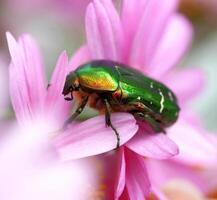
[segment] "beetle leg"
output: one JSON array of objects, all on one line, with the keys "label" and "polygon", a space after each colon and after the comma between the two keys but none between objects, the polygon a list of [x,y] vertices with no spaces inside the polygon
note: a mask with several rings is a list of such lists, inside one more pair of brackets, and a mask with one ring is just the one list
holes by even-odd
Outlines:
[{"label": "beetle leg", "polygon": [[146,121],[150,124],[154,131],[158,133],[160,132],[164,132],[162,133],[166,134],[165,130],[160,126],[160,123],[159,123],[153,118],[149,115],[145,114],[144,116],[145,120]]},{"label": "beetle leg", "polygon": [[111,117],[110,119],[111,114],[110,109],[110,105],[107,99],[104,99],[105,105],[105,113],[106,111],[105,116],[106,125],[110,126],[112,128],[115,133],[117,139],[117,143],[116,148],[119,148],[120,144],[120,136],[116,129],[111,122]]},{"label": "beetle leg", "polygon": [[65,129],[69,123],[70,123],[82,112],[88,101],[88,96],[84,97],[84,98],[81,103],[73,114],[64,122],[63,129]]}]

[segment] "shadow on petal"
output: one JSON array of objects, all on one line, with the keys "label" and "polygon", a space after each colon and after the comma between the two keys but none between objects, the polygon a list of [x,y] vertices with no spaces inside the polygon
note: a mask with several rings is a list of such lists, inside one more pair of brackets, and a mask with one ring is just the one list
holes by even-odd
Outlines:
[{"label": "shadow on petal", "polygon": [[[117,139],[113,130],[109,127],[105,127],[105,118],[106,117],[102,116],[95,117],[70,127],[66,132],[59,135],[54,142],[54,143],[58,150],[63,160],[67,160],[80,158],[100,154],[115,149],[117,143]],[[134,136],[138,129],[136,121],[132,115],[124,113],[113,113],[111,119],[113,124],[116,128],[121,137],[120,145],[122,145]]]}]

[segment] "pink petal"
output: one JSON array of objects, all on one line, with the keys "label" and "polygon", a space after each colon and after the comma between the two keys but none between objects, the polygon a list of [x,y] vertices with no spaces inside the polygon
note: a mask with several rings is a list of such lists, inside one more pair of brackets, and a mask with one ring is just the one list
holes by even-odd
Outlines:
[{"label": "pink petal", "polygon": [[108,59],[117,60],[118,54],[119,54],[118,49],[120,45],[121,35],[120,21],[118,16],[115,10],[113,5],[110,0],[104,1],[96,1],[96,0],[92,3],[90,3],[87,9],[86,16],[86,29],[88,46],[92,56],[95,59]]},{"label": "pink petal", "polygon": [[163,81],[175,92],[178,98],[180,104],[186,103],[191,100],[199,94],[202,90],[204,86],[204,82],[205,75],[201,70],[197,69],[188,69],[184,70],[176,72],[172,72],[169,74],[163,77]]},{"label": "pink petal", "polygon": [[130,58],[130,50],[131,50],[134,37],[137,31],[143,14],[145,10],[146,6],[148,2],[147,0],[123,0],[122,2],[121,17],[121,21],[123,26],[124,32],[124,46],[123,50],[125,55],[124,54],[124,59],[127,64],[128,61],[129,56]]},{"label": "pink petal", "polygon": [[154,194],[157,198],[159,200],[168,200],[168,199],[163,193],[161,190],[161,188],[158,188],[153,185],[155,184],[150,184],[152,185],[152,189],[151,189]]},{"label": "pink petal", "polygon": [[189,123],[187,120],[186,122],[184,117],[180,116],[179,120],[166,132],[168,132],[168,136],[179,146],[180,152],[180,154],[173,158],[182,162],[194,165],[200,165],[204,166],[216,164],[217,162],[217,150],[216,146],[212,143],[210,141],[205,131],[199,127]]},{"label": "pink petal", "polygon": [[118,199],[121,200],[130,200],[130,198],[128,194],[127,188],[125,187],[123,192],[120,198]]},{"label": "pink petal", "polygon": [[164,134],[160,133],[151,133],[147,132],[144,128],[140,128],[139,132],[126,144],[128,148],[129,148],[133,151],[143,156],[158,159],[167,159],[179,153],[177,145]]},{"label": "pink petal", "polygon": [[29,94],[32,101],[33,106],[38,104],[42,102],[46,91],[46,84],[44,72],[44,67],[42,63],[42,57],[38,46],[36,42],[30,35],[26,34],[23,34],[19,39],[19,44],[21,48],[21,50],[24,56],[23,65],[24,65],[24,69],[26,73],[26,78],[29,89]]},{"label": "pink petal", "polygon": [[63,95],[62,97],[62,92],[64,85],[68,64],[68,58],[66,52],[63,52],[60,56],[58,60],[50,82],[50,86],[48,87],[46,99],[45,101],[46,105],[46,112],[49,112],[49,115],[53,115],[54,117],[58,117],[59,119],[63,118],[64,115],[66,119],[67,110],[69,110],[69,106],[70,104],[66,101],[65,101]]},{"label": "pink petal", "polygon": [[87,45],[83,45],[85,46],[80,47],[78,51],[76,52],[75,53],[71,59],[69,63],[68,73],[75,70],[77,67],[89,61],[90,59],[91,61],[91,56],[88,48]]},{"label": "pink petal", "polygon": [[148,1],[147,5],[140,22],[139,28],[136,35],[135,36],[131,53],[131,61],[130,63],[134,66],[145,67],[149,66],[151,59],[153,56],[156,48],[159,43],[160,38],[169,19],[175,10],[177,5],[178,0],[165,0],[167,1],[151,0],[153,1]]},{"label": "pink petal", "polygon": [[[115,149],[117,141],[114,131],[110,128],[105,126],[105,116],[99,116],[94,118],[93,118],[77,124],[68,129],[66,133],[59,136],[56,141],[56,145],[62,158],[65,160],[75,159],[99,154]],[[120,143],[121,145],[125,143],[134,136],[138,128],[135,120],[132,115],[123,113],[116,113],[112,115],[112,124],[116,127],[121,139]]]},{"label": "pink petal", "polygon": [[126,175],[126,185],[130,199],[137,200],[145,199],[150,193],[150,184],[146,168],[145,164],[145,160],[141,157],[134,153],[129,150],[127,150],[126,155],[126,164],[127,168]]},{"label": "pink petal", "polygon": [[[126,168],[124,154],[124,147],[120,147],[118,150],[110,151],[106,153],[99,155],[95,156],[95,162],[93,163],[97,163],[97,168],[96,173],[100,175],[99,179],[98,177],[100,183],[104,185],[106,185],[106,190],[105,188],[103,199],[109,199],[118,200],[120,196],[123,192],[125,185],[125,170]],[[110,172],[109,173],[109,174],[106,173]],[[92,158],[91,156],[90,159]]]},{"label": "pink petal", "polygon": [[[12,100],[15,111],[22,112],[20,109],[25,109],[24,113],[29,113],[29,116],[33,115],[34,112],[40,110],[43,104],[44,97],[45,93],[45,83],[43,71],[43,67],[39,50],[34,40],[28,35],[24,35],[19,39],[19,43],[17,43],[11,34],[7,32],[7,37],[10,54],[12,59],[12,63],[10,71],[11,95]],[[19,99],[17,104],[15,100],[19,98]],[[15,96],[14,93],[15,92],[18,96]],[[12,82],[16,82],[16,84]],[[18,90],[17,92],[14,90]],[[19,115],[18,113],[15,114]]]},{"label": "pink petal", "polygon": [[122,60],[121,59],[123,52],[121,51],[123,46],[123,30],[120,18],[118,12],[117,12],[113,3],[111,0],[101,0],[102,3],[106,11],[110,21],[113,33],[114,39],[114,43],[116,46],[117,59],[120,60]]},{"label": "pink petal", "polygon": [[164,32],[163,36],[160,41],[157,48],[153,58],[151,61],[150,65],[148,66],[150,70],[149,72],[152,76],[156,78],[160,77],[170,69],[170,68],[175,66],[180,60],[188,48],[192,40],[193,31],[192,28],[191,24],[188,22],[186,18],[180,15],[176,14],[174,16],[170,18]]},{"label": "pink petal", "polygon": [[[32,117],[32,111],[28,97],[26,90],[25,86],[24,88],[25,84],[23,82],[22,77],[17,78],[18,73],[16,71],[14,66],[12,65],[10,65],[9,70],[9,80],[10,86],[9,84],[10,94],[12,104],[16,117],[19,122],[19,123],[23,123],[27,121],[30,121]],[[23,87],[21,87],[19,86],[23,85]],[[17,80],[17,82],[13,81],[16,80]],[[23,91],[22,89],[23,88]]]},{"label": "pink petal", "polygon": [[204,179],[203,179],[194,172],[192,168],[177,162],[174,162],[170,160],[163,160],[147,159],[145,163],[146,163],[146,165],[150,180],[152,184],[155,188],[160,189],[167,183],[171,180],[187,180],[195,184],[199,188],[203,190],[205,185],[204,183]]},{"label": "pink petal", "polygon": [[119,154],[118,166],[119,166],[118,170],[119,174],[118,172],[118,178],[115,194],[115,200],[118,200],[121,195],[123,192],[125,186],[126,164],[124,156],[124,151],[122,148],[119,153],[120,155]]}]

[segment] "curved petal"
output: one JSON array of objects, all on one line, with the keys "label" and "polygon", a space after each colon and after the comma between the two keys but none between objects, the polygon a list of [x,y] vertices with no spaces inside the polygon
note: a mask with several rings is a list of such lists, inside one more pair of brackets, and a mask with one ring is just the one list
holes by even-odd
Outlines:
[{"label": "curved petal", "polygon": [[136,35],[133,43],[133,47],[132,47],[130,63],[134,66],[145,67],[149,66],[151,59],[153,56],[156,48],[159,43],[160,38],[169,19],[175,10],[177,6],[178,1],[176,0],[167,0],[163,1],[155,0],[151,0],[153,1],[148,1],[146,8],[144,12]]},{"label": "curved petal", "polygon": [[[43,105],[44,96],[46,91],[45,87],[45,82],[44,78],[43,67],[39,50],[35,41],[28,35],[24,35],[20,38],[18,44],[15,40],[11,34],[7,32],[7,37],[9,49],[11,55],[12,61],[10,68],[10,91],[12,102],[15,112],[21,112],[26,113],[26,117],[28,114],[30,119],[33,115],[41,109]],[[22,114],[16,113],[17,116],[23,116]]]},{"label": "curved petal", "polygon": [[67,109],[70,104],[65,101],[62,95],[62,91],[63,89],[66,76],[66,73],[68,65],[68,57],[65,51],[60,55],[53,73],[52,76],[49,86],[47,90],[47,94],[45,103],[46,105],[46,112],[49,112],[49,115],[51,115],[60,119],[67,114]]},{"label": "curved petal", "polygon": [[175,66],[180,60],[188,48],[192,40],[193,31],[192,28],[191,24],[188,22],[186,18],[180,15],[176,14],[175,14],[169,21],[166,27],[163,35],[157,47],[153,57],[149,66],[148,65],[149,70],[149,74],[156,78],[160,77],[170,69],[170,68]]},{"label": "curved petal", "polygon": [[180,152],[180,154],[173,158],[182,162],[198,166],[199,165],[201,166],[216,165],[217,161],[217,149],[215,145],[211,142],[207,136],[208,133],[204,132],[204,130],[199,127],[189,123],[187,120],[186,122],[184,117],[180,116],[180,119],[166,132],[168,132],[168,136],[179,146]]},{"label": "curved petal", "polygon": [[[21,49],[19,50],[21,50],[20,54],[23,54],[24,58],[23,63],[25,74],[26,83],[28,88],[30,97],[32,102],[32,106],[34,107],[34,105],[38,106],[38,105],[43,103],[43,98],[46,92],[46,84],[44,72],[44,67],[42,63],[42,57],[38,46],[36,42],[31,36],[27,34],[23,34],[19,39],[19,45]],[[38,109],[37,106],[36,109]]]},{"label": "curved petal", "polygon": [[[12,104],[17,120],[19,123],[23,123],[31,121],[32,115],[32,111],[29,100],[28,95],[26,91],[25,84],[22,79],[22,77],[18,77],[18,74],[16,70],[13,69],[16,68],[12,65],[10,65],[9,68],[9,84],[10,96]],[[16,80],[17,80],[17,82],[13,81]],[[22,89],[23,87],[23,91]]]},{"label": "curved petal", "polygon": [[130,199],[137,200],[145,199],[145,197],[149,196],[151,187],[148,176],[144,158],[141,157],[134,153],[129,150],[127,150],[125,155],[126,159],[127,168],[126,173],[126,185]]},{"label": "curved petal", "polygon": [[125,184],[126,167],[126,165],[124,153],[124,149],[121,149],[119,153],[118,168],[119,166],[118,173],[119,171],[118,178],[118,179],[115,192],[115,200],[118,200],[119,198],[122,194],[124,190]]},{"label": "curved petal", "polygon": [[143,13],[145,12],[146,6],[148,2],[147,0],[124,0],[122,1],[121,16],[121,20],[124,32],[124,59],[126,63],[128,63],[128,59],[130,56],[130,50],[131,50],[134,37],[138,29]]},{"label": "curved petal", "polygon": [[167,159],[177,154],[178,154],[178,146],[164,134],[160,133],[148,133],[144,128],[140,128],[139,132],[126,144],[128,148],[129,148],[133,151],[143,156],[158,159]]},{"label": "curved petal", "polygon": [[77,67],[89,61],[90,59],[91,61],[91,56],[88,48],[87,45],[84,45],[77,50],[71,59],[69,63],[69,66],[67,71],[68,73],[75,70]]},{"label": "curved petal", "polygon": [[108,0],[104,1],[104,0],[97,1],[96,0],[92,3],[90,3],[87,9],[86,16],[86,29],[88,46],[92,56],[95,59],[108,59],[117,60],[119,53],[118,49],[120,45],[120,41],[122,40],[121,33],[120,20],[116,11],[111,1],[112,0]]},{"label": "curved petal", "polygon": [[[77,124],[69,128],[65,134],[61,135],[56,139],[55,144],[63,160],[67,160],[80,158],[99,154],[115,149],[117,141],[114,131],[109,127],[105,126],[105,116],[99,116],[94,118],[93,118]],[[121,145],[125,143],[134,136],[137,131],[138,127],[135,120],[132,115],[123,113],[113,113],[111,119],[114,126],[117,130],[119,134],[121,139],[120,143]]]},{"label": "curved petal", "polygon": [[164,76],[163,80],[165,83],[167,85],[175,92],[177,96],[179,101],[181,104],[186,103],[199,94],[202,90],[204,86],[204,84],[205,74],[199,69],[187,69],[182,71],[172,72],[170,73],[165,76]]}]

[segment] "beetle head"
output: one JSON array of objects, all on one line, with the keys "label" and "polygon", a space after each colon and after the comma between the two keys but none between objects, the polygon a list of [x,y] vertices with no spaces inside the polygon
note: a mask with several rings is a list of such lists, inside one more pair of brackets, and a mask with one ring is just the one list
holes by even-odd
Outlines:
[{"label": "beetle head", "polygon": [[77,91],[79,89],[78,78],[75,72],[71,72],[67,75],[64,86],[62,93],[65,96],[71,93],[71,97],[70,99],[67,97],[65,98],[66,100],[72,100],[73,99],[72,94],[73,91]]}]

